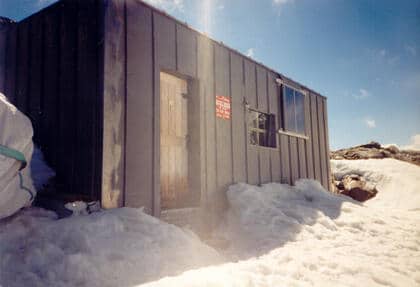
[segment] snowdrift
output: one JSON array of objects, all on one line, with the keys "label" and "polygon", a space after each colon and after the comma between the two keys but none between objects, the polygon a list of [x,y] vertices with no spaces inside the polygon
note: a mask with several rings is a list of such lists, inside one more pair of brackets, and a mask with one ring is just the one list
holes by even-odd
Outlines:
[{"label": "snowdrift", "polygon": [[391,286],[420,286],[420,210],[415,208],[417,199],[414,195],[419,192],[420,180],[417,176],[420,168],[396,161],[381,160],[363,161],[342,161],[332,164],[337,172],[356,171],[377,180],[379,192],[384,192],[376,200],[362,204],[344,196],[338,196],[325,191],[316,181],[300,180],[293,186],[272,183],[261,186],[239,184],[231,186],[227,192],[230,206],[226,219],[213,236],[229,243],[222,249],[216,251],[201,241],[193,233],[162,222],[143,213],[141,209],[123,208],[57,220],[53,213],[34,208],[26,209],[14,217],[0,223],[0,286],[124,286],[232,286]]},{"label": "snowdrift", "polygon": [[35,287],[54,286],[131,286],[159,278],[164,275],[172,275],[193,268],[221,262],[222,258],[216,251],[202,243],[192,232],[188,232],[147,215],[140,209],[122,208],[57,220],[55,214],[41,209],[31,208],[24,211],[7,223],[0,223],[0,286],[31,286]]},{"label": "snowdrift", "polygon": [[377,196],[364,203],[368,206],[374,206],[392,209],[396,208],[410,210],[420,210],[420,167],[413,164],[394,159],[372,159],[368,160],[331,160],[333,172],[339,176],[346,174],[357,174],[365,177],[367,181],[375,185],[378,191]]},{"label": "snowdrift", "polygon": [[33,145],[32,140],[33,132],[30,120],[9,103],[4,95],[0,93],[0,219],[11,215],[23,207],[30,205],[35,196],[36,192],[30,177],[30,168],[29,164],[33,153]]}]

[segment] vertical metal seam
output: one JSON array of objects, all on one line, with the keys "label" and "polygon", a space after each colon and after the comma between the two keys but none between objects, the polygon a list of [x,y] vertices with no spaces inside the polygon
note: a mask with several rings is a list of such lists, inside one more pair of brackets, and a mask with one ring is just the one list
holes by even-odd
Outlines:
[{"label": "vertical metal seam", "polygon": [[178,51],[178,23],[175,22],[174,26],[175,28],[174,35],[175,33],[175,70],[179,72],[179,68]]},{"label": "vertical metal seam", "polygon": [[[80,96],[79,91],[78,75],[78,71],[79,65],[78,67],[79,49],[79,32],[80,2],[77,1],[73,4],[75,5],[76,21],[76,26],[73,37],[74,43],[73,59],[74,69],[73,73],[74,81],[74,95],[71,99],[73,104],[73,113],[75,121],[74,122],[76,123],[73,127],[73,135],[74,139],[79,139],[78,138],[78,130],[77,123],[79,120],[80,116],[80,112],[78,106]],[[75,182],[75,167],[76,155],[79,142],[76,140],[72,146],[72,154],[73,154],[71,162],[72,172],[72,177],[71,175],[72,181],[71,186],[74,190]]]},{"label": "vertical metal seam", "polygon": [[[267,105],[267,109],[269,114],[273,114],[271,110],[270,99],[269,90],[268,85],[269,87],[269,74],[265,69],[266,79],[266,91]],[[270,182],[274,181],[273,180],[272,163],[271,153],[271,149],[269,152],[268,150],[269,156],[269,164]],[[277,147],[277,133],[275,139],[276,145],[276,149]]]},{"label": "vertical metal seam", "polygon": [[[248,124],[247,119],[248,121],[247,115],[248,117],[248,110],[245,104],[246,103],[243,104],[244,118],[244,123],[245,143],[245,164],[246,178],[246,182],[249,183],[249,173],[248,160],[249,144],[248,139],[249,141],[249,136],[247,126]],[[246,86],[245,65],[245,61],[243,57],[241,58],[242,64],[242,80],[241,91],[243,99],[244,102],[246,102]]]},{"label": "vertical metal seam", "polygon": [[[124,14],[124,25],[123,29],[124,41],[124,105],[123,109],[124,113],[123,126],[124,134],[123,139],[124,137],[123,161],[124,159],[123,168],[123,196],[122,201],[124,207],[127,203],[126,200],[127,195],[126,192],[126,185],[127,163],[127,121],[128,117],[127,116],[128,94],[128,81],[127,77],[128,73],[128,40],[127,33],[128,35],[127,16],[127,5],[126,0],[124,0],[123,6]],[[152,25],[153,27],[153,22]]]},{"label": "vertical metal seam", "polygon": [[314,127],[312,111],[313,101],[313,97],[311,93],[310,98],[310,107],[311,123],[311,127],[312,139],[311,143],[312,153],[312,166],[314,175],[314,179],[317,180],[316,175],[316,168],[315,151],[315,142],[313,141],[314,137]]},{"label": "vertical metal seam", "polygon": [[330,153],[329,144],[329,136],[327,132],[328,125],[327,118],[328,120],[327,111],[327,103],[326,99],[322,99],[323,113],[323,114],[324,136],[325,140],[324,142],[325,146],[327,169],[327,189],[330,190],[331,176],[330,156],[329,153]]},{"label": "vertical metal seam", "polygon": [[[219,177],[218,168],[218,154],[217,125],[217,119],[216,115],[214,115],[215,135],[215,167],[216,165],[215,172],[215,177],[216,183],[215,181],[216,190],[218,190],[219,184],[218,185],[219,180],[218,175]],[[213,93],[212,98],[213,104],[215,101],[215,95],[217,94],[216,87],[216,47],[214,43],[212,43],[213,63],[213,68],[212,66],[213,72]]]},{"label": "vertical metal seam", "polygon": [[319,111],[320,113],[318,106],[318,96],[316,96],[316,116],[317,122],[316,120],[317,126],[318,134],[317,132],[318,137],[318,141],[319,159],[320,159],[319,161],[320,167],[319,165],[320,171],[320,178],[321,184],[323,181],[323,177],[322,166],[323,164],[321,158],[321,141],[320,134],[319,117]]},{"label": "vertical metal seam", "polygon": [[[283,121],[281,119],[283,115],[282,104],[282,86],[280,86],[276,85],[276,91],[275,96],[277,97],[278,101],[277,107],[278,109],[278,121],[279,129],[283,128],[282,127],[282,123]],[[283,172],[283,163],[282,156],[283,152],[282,141],[282,135],[278,134],[277,135],[279,143],[279,154],[280,174],[280,182],[283,182],[284,175]]]},{"label": "vertical metal seam", "polygon": [[[257,70],[257,66],[258,65],[254,64],[254,73],[255,87],[256,105],[257,110],[259,110],[260,109],[259,104],[258,85]],[[258,170],[258,174],[259,184],[263,183],[262,182],[261,170],[261,166],[260,149],[256,149],[257,154]]]},{"label": "vertical metal seam", "polygon": [[[234,149],[233,142],[233,109],[231,109],[231,117],[232,117],[230,121],[230,136],[231,142],[230,146],[231,150],[230,152],[231,164],[231,182],[234,182],[235,180],[234,169],[234,162],[233,147]],[[232,105],[233,101],[232,100],[232,69],[231,64],[232,66],[231,57],[231,51],[227,50],[228,51],[229,67],[229,93],[231,105]]]},{"label": "vertical metal seam", "polygon": [[[45,130],[44,124],[45,120],[44,119],[44,101],[45,83],[44,79],[45,75],[44,76],[45,64],[45,17],[41,17],[41,56],[40,79],[41,77],[40,84],[40,98],[39,109],[38,113],[40,116],[41,130]],[[40,136],[41,150],[42,150],[45,144],[44,139],[44,137]]]},{"label": "vertical metal seam", "polygon": [[294,183],[293,178],[294,180],[294,175],[292,165],[292,159],[291,152],[292,154],[291,143],[291,136],[287,136],[288,141],[288,145],[289,161],[289,182],[291,185],[294,184]]},{"label": "vertical metal seam", "polygon": [[35,120],[32,118],[30,102],[31,86],[31,80],[30,73],[32,66],[32,59],[31,55],[32,47],[32,41],[31,37],[32,29],[32,20],[27,26],[26,34],[25,36],[27,39],[27,49],[26,53],[28,58],[27,59],[27,70],[22,72],[27,74],[27,76],[25,85],[26,85],[26,92],[24,96],[26,97],[24,100],[25,104],[25,108],[24,113],[30,117],[31,121]]},{"label": "vertical metal seam", "polygon": [[[153,10],[151,13],[152,31],[151,30],[152,35],[152,84],[153,106],[153,113],[152,128],[153,132],[152,141],[152,152],[153,150],[152,167],[152,214],[156,216],[157,210],[156,211],[157,199],[157,192],[161,192],[157,188],[156,184],[158,179],[156,172],[158,162],[157,161],[157,157],[156,153],[160,151],[160,147],[157,147],[156,136],[157,138],[156,121],[156,117],[161,115],[157,115],[156,85],[157,85],[156,80],[156,58],[155,47],[156,49],[155,37],[154,16],[155,14]],[[159,148],[159,151],[156,149]],[[160,94],[159,97],[160,100]]]}]

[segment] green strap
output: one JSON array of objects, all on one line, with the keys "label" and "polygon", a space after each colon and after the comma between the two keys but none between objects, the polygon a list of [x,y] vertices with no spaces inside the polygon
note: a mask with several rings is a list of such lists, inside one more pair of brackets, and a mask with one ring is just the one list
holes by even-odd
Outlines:
[{"label": "green strap", "polygon": [[3,155],[7,157],[12,158],[22,163],[21,164],[20,170],[24,169],[26,167],[27,163],[24,156],[21,152],[7,147],[2,145],[0,145],[0,155]]}]

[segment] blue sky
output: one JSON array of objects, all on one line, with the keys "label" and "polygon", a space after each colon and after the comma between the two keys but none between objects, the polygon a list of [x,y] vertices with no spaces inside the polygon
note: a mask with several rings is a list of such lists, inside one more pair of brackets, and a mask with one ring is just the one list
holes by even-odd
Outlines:
[{"label": "blue sky", "polygon": [[[420,146],[420,1],[356,0],[349,1],[345,0],[147,0],[152,4],[214,38],[248,55],[282,73],[310,87],[328,97],[329,132],[331,148],[335,149],[363,143],[373,140],[386,144],[395,143],[401,146],[412,144]],[[56,1],[50,0],[0,0],[0,15],[19,20]]]}]

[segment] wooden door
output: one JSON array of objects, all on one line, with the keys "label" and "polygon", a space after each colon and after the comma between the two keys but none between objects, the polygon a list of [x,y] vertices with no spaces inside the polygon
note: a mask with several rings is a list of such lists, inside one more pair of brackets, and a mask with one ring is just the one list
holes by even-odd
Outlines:
[{"label": "wooden door", "polygon": [[188,194],[188,101],[186,96],[187,92],[187,82],[182,79],[166,73],[161,72],[160,76],[160,169],[161,208],[165,209],[181,207]]}]

